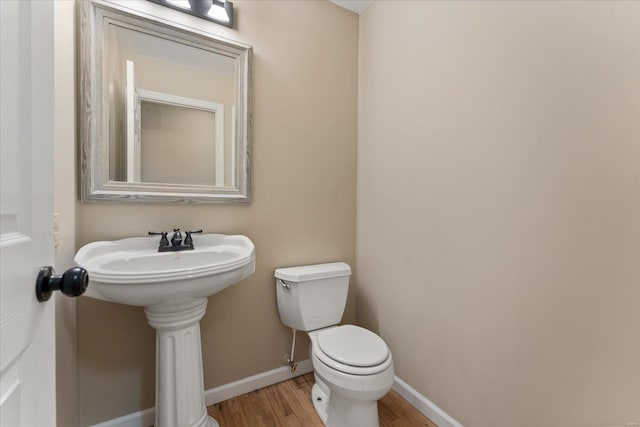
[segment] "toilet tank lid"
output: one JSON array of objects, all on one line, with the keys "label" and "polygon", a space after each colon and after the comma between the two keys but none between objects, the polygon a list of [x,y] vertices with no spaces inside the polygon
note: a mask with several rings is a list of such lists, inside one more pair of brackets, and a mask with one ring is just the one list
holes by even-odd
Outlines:
[{"label": "toilet tank lid", "polygon": [[332,263],[328,263],[284,268],[279,268],[275,270],[275,277],[279,279],[292,281],[293,282],[300,282],[351,275],[351,269],[349,265],[343,262],[336,262]]}]

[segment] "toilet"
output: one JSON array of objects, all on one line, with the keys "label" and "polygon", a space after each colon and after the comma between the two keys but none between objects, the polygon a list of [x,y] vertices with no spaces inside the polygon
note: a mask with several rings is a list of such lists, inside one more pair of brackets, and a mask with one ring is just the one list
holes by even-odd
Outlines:
[{"label": "toilet", "polygon": [[366,329],[352,325],[338,325],[342,317],[346,303],[351,269],[348,264],[341,262],[330,263],[275,269],[275,275],[278,310],[282,323],[293,329],[307,332],[311,342],[310,354],[314,370],[315,382],[312,389],[312,400],[317,413],[326,427],[379,427],[377,403],[392,387],[394,372],[391,352],[381,337]]}]

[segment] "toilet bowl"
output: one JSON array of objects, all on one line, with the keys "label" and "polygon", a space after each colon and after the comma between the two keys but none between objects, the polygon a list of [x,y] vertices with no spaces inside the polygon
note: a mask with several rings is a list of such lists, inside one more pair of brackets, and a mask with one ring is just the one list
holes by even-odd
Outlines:
[{"label": "toilet bowl", "polygon": [[312,360],[316,382],[312,390],[313,404],[324,424],[331,427],[344,427],[379,426],[377,407],[377,401],[389,391],[393,383],[394,373],[391,353],[382,339],[366,329],[351,325],[344,325],[310,332]]},{"label": "toilet bowl", "polygon": [[314,370],[315,383],[312,389],[312,400],[316,411],[326,427],[379,427],[377,406],[377,401],[390,390],[394,377],[394,372],[391,352],[385,342],[375,333],[354,325],[336,326],[341,319],[346,302],[349,278],[351,273],[350,267],[345,262],[276,269],[275,273],[279,314],[283,323],[293,329],[306,331],[311,339],[310,354]]}]

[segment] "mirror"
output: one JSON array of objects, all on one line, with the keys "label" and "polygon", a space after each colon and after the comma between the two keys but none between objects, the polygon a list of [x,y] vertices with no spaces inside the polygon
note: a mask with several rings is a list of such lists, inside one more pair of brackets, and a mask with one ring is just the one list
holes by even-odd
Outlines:
[{"label": "mirror", "polygon": [[80,84],[81,200],[97,202],[249,203],[251,47],[128,9],[117,4],[92,0],[80,3]]}]

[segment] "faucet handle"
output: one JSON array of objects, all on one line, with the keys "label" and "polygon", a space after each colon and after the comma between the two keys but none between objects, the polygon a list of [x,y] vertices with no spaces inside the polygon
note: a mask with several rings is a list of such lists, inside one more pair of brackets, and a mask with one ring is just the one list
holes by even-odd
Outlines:
[{"label": "faucet handle", "polygon": [[164,247],[169,246],[169,242],[167,236],[168,233],[164,231],[160,232],[156,232],[150,231],[149,230],[148,235],[160,235],[162,236],[160,242],[160,247]]},{"label": "faucet handle", "polygon": [[200,230],[190,231],[185,231],[186,237],[184,241],[184,244],[188,246],[192,246],[193,245],[193,241],[191,235],[191,234],[202,233],[203,231],[201,228]]}]

